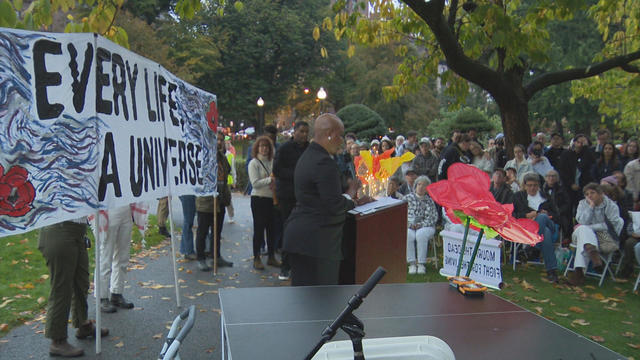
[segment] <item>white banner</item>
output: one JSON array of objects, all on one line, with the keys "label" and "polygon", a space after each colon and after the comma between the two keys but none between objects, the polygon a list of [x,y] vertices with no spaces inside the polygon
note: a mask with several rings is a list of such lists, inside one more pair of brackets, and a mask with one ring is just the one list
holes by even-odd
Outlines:
[{"label": "white banner", "polygon": [[181,80],[157,64],[94,34],[64,34],[29,32],[11,29],[0,29],[0,176],[0,237],[91,214],[96,211],[166,196],[186,194],[209,195],[214,193],[216,188],[215,136],[214,131],[217,117],[216,96],[196,88]]},{"label": "white banner", "polygon": [[[501,263],[500,259],[501,253],[500,245],[501,241],[493,239],[487,239],[483,237],[470,275],[472,279],[489,287],[499,289],[502,282]],[[443,268],[440,269],[440,274],[444,276],[455,276],[462,244],[463,234],[444,230],[440,232],[443,242]],[[477,236],[469,235],[465,247],[462,265],[461,275],[465,275],[469,264]]]}]

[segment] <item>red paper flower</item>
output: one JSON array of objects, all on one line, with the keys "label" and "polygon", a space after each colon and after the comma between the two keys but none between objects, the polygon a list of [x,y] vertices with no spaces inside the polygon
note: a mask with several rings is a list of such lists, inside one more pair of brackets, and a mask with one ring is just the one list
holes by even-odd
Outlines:
[{"label": "red paper flower", "polygon": [[0,164],[0,215],[7,215],[13,217],[23,216],[31,210],[31,205],[35,197],[35,190],[33,186],[28,180],[28,172],[22,167],[16,165],[12,167],[4,175],[4,167]]},{"label": "red paper flower", "polygon": [[512,216],[513,204],[501,204],[496,201],[489,190],[490,182],[488,175],[475,167],[461,163],[457,163],[450,166],[448,170],[448,180],[442,180],[428,186],[427,189],[432,199],[446,208],[448,217],[455,223],[462,223],[458,215],[464,214],[464,217],[470,217],[474,228],[489,228],[509,241],[533,245],[543,240],[538,234],[538,225],[535,221],[528,219],[516,219]]}]

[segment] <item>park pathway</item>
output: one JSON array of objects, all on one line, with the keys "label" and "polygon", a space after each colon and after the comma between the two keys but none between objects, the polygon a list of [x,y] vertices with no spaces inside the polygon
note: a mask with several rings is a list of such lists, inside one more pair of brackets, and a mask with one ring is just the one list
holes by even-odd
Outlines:
[{"label": "park pathway", "polygon": [[[102,354],[95,355],[95,341],[74,339],[75,329],[69,328],[69,342],[84,348],[86,359],[157,359],[168,331],[168,327],[178,313],[194,303],[198,310],[194,327],[180,348],[180,354],[182,359],[220,359],[220,317],[218,289],[228,287],[288,286],[288,283],[277,280],[278,269],[271,267],[259,272],[252,269],[252,221],[249,197],[234,192],[233,201],[236,212],[234,224],[225,223],[222,236],[222,255],[234,262],[233,268],[221,268],[215,278],[212,272],[202,272],[197,269],[197,262],[178,262],[182,308],[176,306],[170,247],[168,241],[153,249],[143,252],[132,258],[124,295],[136,304],[133,310],[120,310],[114,314],[102,314],[102,323],[112,331],[102,342]],[[44,315],[28,324],[14,329],[0,340],[0,360],[39,359],[48,358],[49,341],[44,336]],[[176,200],[171,206],[175,211],[176,222],[181,223],[180,203]],[[91,318],[95,317],[94,299],[91,294],[89,313]],[[181,239],[178,233],[176,240]]]}]

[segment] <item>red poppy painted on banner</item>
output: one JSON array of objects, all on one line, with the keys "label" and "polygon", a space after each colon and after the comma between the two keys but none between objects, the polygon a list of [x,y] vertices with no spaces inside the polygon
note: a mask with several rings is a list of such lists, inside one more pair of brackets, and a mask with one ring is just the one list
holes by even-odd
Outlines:
[{"label": "red poppy painted on banner", "polygon": [[496,201],[489,190],[490,180],[485,172],[475,167],[461,163],[457,163],[450,166],[447,173],[449,180],[442,180],[428,186],[427,189],[429,194],[434,201],[446,208],[447,214],[454,223],[465,223],[468,217],[472,227],[478,230],[483,229],[488,237],[494,237],[498,234],[508,241],[533,245],[543,240],[538,233],[538,225],[535,221],[528,219],[517,219],[512,216],[513,204],[501,204]]},{"label": "red poppy painted on banner", "polygon": [[23,167],[14,165],[4,174],[4,167],[0,164],[0,215],[7,215],[13,217],[19,217],[24,215],[31,210],[31,205],[35,197],[35,190],[32,184],[28,180],[28,172]]},{"label": "red poppy painted on banner", "polygon": [[206,116],[208,123],[209,128],[215,132],[217,131],[218,123],[218,119],[219,115],[217,107],[215,101],[211,101],[209,105],[209,110],[206,114]]}]

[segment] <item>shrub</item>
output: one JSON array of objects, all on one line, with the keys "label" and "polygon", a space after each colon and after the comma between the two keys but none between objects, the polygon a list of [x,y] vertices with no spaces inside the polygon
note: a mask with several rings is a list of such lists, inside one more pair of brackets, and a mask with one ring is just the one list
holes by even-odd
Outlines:
[{"label": "shrub", "polygon": [[384,119],[374,111],[366,106],[361,104],[351,104],[342,108],[335,114],[343,121],[345,128],[345,133],[352,132],[360,139],[370,139],[385,134],[387,130]]}]

